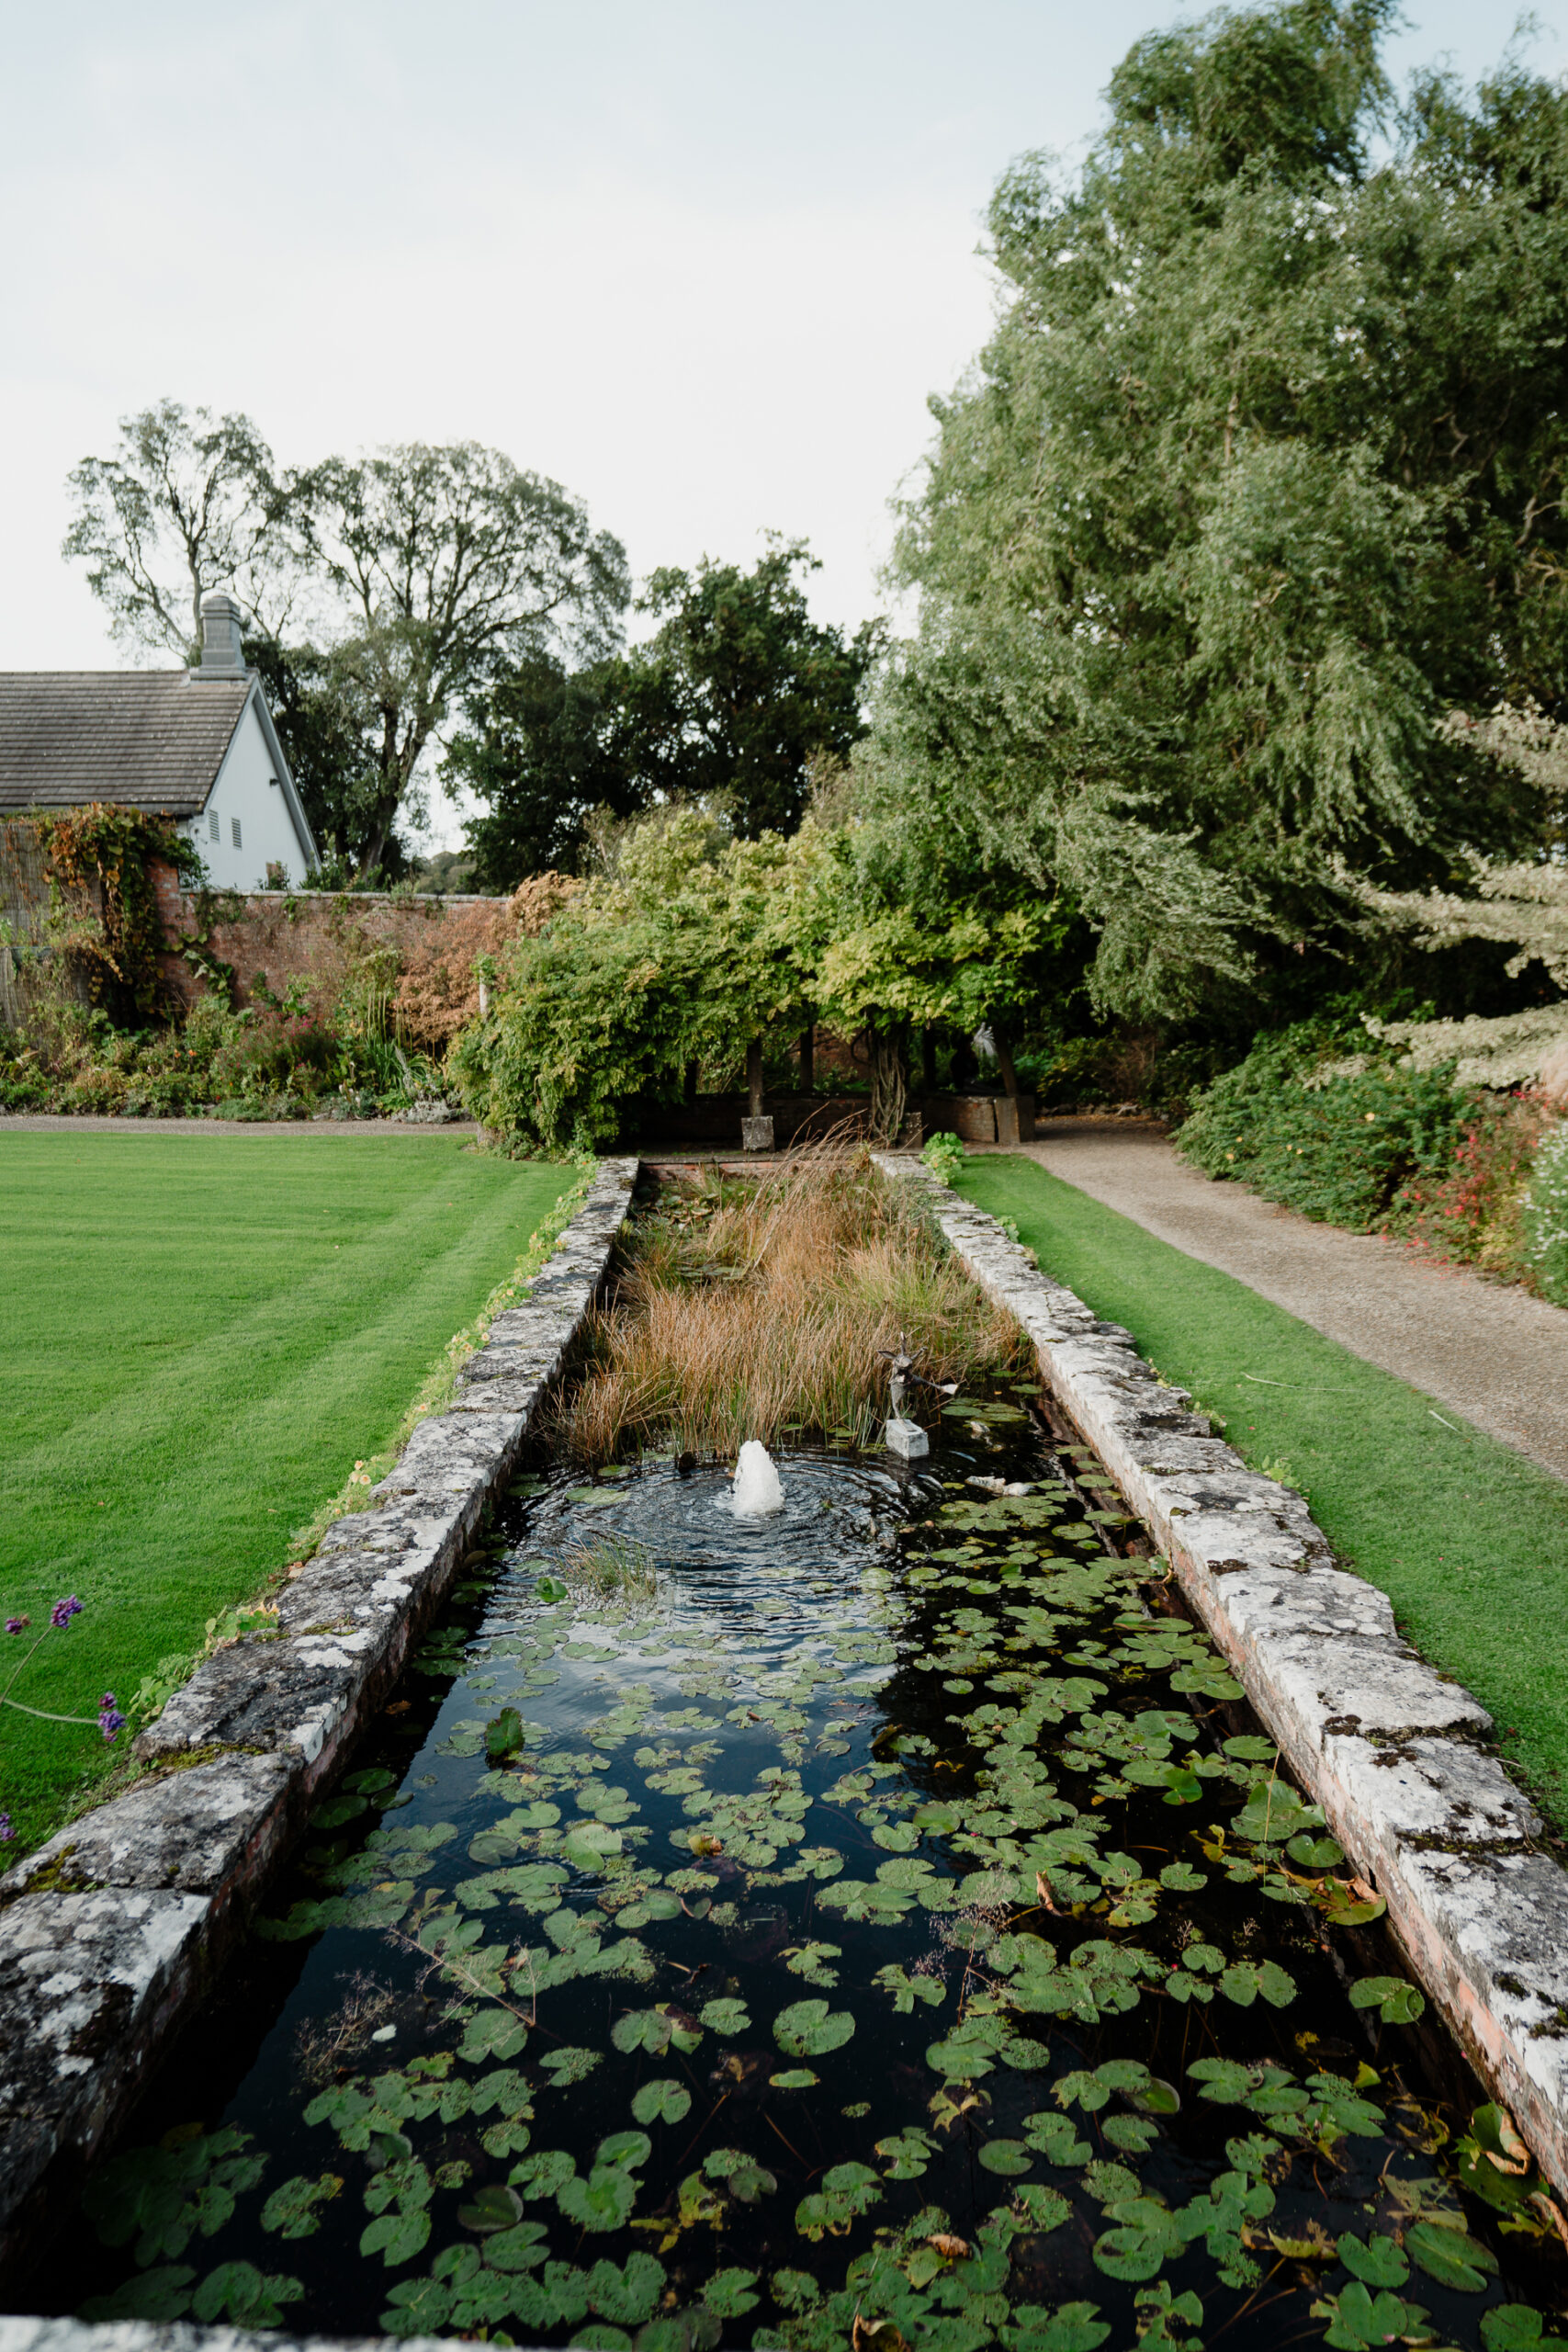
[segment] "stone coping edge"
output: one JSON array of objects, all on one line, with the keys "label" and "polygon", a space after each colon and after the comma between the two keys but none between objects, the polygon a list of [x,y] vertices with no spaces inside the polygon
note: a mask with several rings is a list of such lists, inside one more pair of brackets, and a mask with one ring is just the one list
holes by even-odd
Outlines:
[{"label": "stone coping edge", "polygon": [[1191,1408],[1190,1393],[1160,1381],[1122,1327],[1099,1319],[1072,1292],[1043,1272],[995,1219],[936,1182],[915,1157],[878,1152],[874,1162],[888,1177],[920,1184],[933,1219],[969,1275],[1027,1331],[1052,1397],[1093,1449],[1166,1555],[1190,1605],[1242,1683],[1250,1702],[1362,1876],[1375,1886],[1412,1968],[1491,2091],[1509,2110],[1548,2178],[1568,2196],[1568,1874],[1540,1843],[1541,1821],[1488,1746],[1493,1721],[1463,1687],[1433,1670],[1398,1634],[1388,1598],[1340,1567],[1302,1496],[1250,1469]]},{"label": "stone coping edge", "polygon": [[[356,1511],[331,1526],[312,1560],[279,1594],[277,1633],[244,1637],[204,1660],[134,1744],[139,1759],[157,1768],[118,1798],[83,1815],[0,1879],[0,2273],[17,2262],[47,2206],[55,2211],[140,2094],[176,2030],[205,1995],[322,1789],[346,1759],[460,1569],[488,1506],[508,1482],[541,1400],[558,1373],[604,1278],[633,1193],[637,1159],[601,1160],[585,1198],[525,1294],[493,1318],[485,1346],[467,1359],[448,1409],[418,1423],[397,1464]],[[213,2346],[251,2341],[233,2330],[127,2327],[74,2331],[72,2342]],[[12,2320],[51,2344],[74,2323]],[[6,2335],[2,2352],[20,2352],[22,2337]]]},{"label": "stone coping edge", "polygon": [[[391,2339],[380,2336],[338,2338],[290,2335],[274,2330],[256,2334],[229,2326],[139,2321],[88,2323],[67,2317],[0,2316],[0,2352],[384,2352]],[[400,2352],[446,2352],[460,2339],[416,2336],[398,2340]],[[520,2352],[538,2352],[538,2347],[520,2347]]]}]

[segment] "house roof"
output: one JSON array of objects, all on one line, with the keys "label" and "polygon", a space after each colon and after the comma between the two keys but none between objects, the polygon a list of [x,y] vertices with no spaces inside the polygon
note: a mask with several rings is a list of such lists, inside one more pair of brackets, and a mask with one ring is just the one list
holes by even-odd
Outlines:
[{"label": "house roof", "polygon": [[0,809],[112,802],[179,817],[196,814],[206,803],[254,687],[251,676],[197,681],[184,672],[0,672]]}]

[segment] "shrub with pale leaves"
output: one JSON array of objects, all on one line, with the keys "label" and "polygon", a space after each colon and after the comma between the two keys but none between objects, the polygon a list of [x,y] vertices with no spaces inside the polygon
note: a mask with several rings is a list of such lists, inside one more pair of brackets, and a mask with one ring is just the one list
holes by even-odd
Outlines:
[{"label": "shrub with pale leaves", "polygon": [[1568,1123],[1563,1123],[1544,1138],[1536,1154],[1528,1192],[1525,1217],[1529,1258],[1537,1268],[1540,1287],[1545,1296],[1568,1306]]}]

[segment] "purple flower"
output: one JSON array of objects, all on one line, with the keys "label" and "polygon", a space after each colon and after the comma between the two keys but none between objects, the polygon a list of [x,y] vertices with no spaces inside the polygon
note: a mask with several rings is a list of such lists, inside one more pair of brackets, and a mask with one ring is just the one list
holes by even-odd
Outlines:
[{"label": "purple flower", "polygon": [[55,1602],[51,1613],[51,1624],[56,1628],[63,1629],[74,1616],[83,1612],[84,1604],[73,1595]]},{"label": "purple flower", "polygon": [[9,1841],[15,1838],[15,1834],[9,1813],[0,1812],[0,1842]]},{"label": "purple flower", "polygon": [[113,1744],[120,1729],[125,1726],[126,1717],[118,1711],[113,1692],[105,1692],[102,1698],[98,1724],[106,1744]]},{"label": "purple flower", "polygon": [[18,1634],[30,1623],[30,1619],[26,1615],[18,1615],[6,1620],[5,1630],[7,1634]]}]

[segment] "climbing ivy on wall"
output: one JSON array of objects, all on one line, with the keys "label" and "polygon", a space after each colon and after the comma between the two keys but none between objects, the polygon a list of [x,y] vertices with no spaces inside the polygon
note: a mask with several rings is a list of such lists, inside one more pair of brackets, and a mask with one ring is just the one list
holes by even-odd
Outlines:
[{"label": "climbing ivy on wall", "polygon": [[51,888],[51,927],[56,947],[85,971],[95,1001],[113,999],[109,1009],[140,1023],[152,1020],[160,1010],[165,993],[158,958],[165,944],[150,865],[154,859],[164,861],[184,878],[197,878],[203,871],[199,854],[176,833],[167,817],[98,802],[61,814],[35,818],[47,859],[44,872]]}]

